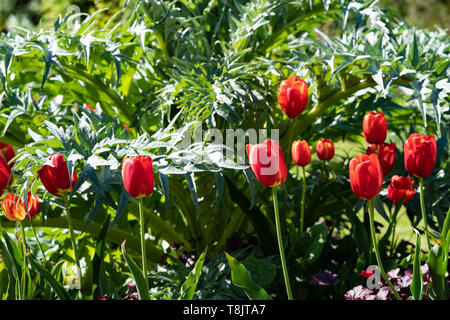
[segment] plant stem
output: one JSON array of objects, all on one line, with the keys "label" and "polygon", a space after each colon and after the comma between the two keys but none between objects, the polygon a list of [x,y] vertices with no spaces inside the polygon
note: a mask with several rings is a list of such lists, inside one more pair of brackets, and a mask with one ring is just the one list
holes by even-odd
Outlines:
[{"label": "plant stem", "polygon": [[27,261],[26,256],[27,258],[26,240],[25,231],[21,220],[20,223],[20,224],[22,236],[23,256],[23,260],[22,281],[22,299],[25,300],[26,300],[26,296],[25,292],[26,288],[26,275]]},{"label": "plant stem", "polygon": [[386,274],[382,265],[381,259],[378,248],[374,224],[374,208],[373,199],[369,200],[366,201],[368,201],[369,209],[369,215],[371,234],[373,246],[375,253],[379,269],[381,274],[383,278],[389,286],[397,299],[398,300],[402,300],[402,299],[389,279]]},{"label": "plant stem", "polygon": [[80,286],[80,290],[81,292],[82,280],[82,274],[79,259],[77,247],[74,233],[73,228],[72,220],[70,212],[70,204],[68,200],[68,195],[65,191],[64,195],[64,199],[66,211],[69,230],[71,239],[72,247],[74,251],[75,258],[79,279]]},{"label": "plant stem", "polygon": [[420,202],[423,220],[424,220],[425,229],[428,251],[430,251],[430,243],[428,235],[428,231],[427,218],[425,206],[424,195],[424,193],[423,178],[421,177],[419,178],[420,186]]},{"label": "plant stem", "polygon": [[143,201],[142,196],[139,200],[139,210],[140,230],[141,247],[142,265],[142,270],[145,282],[146,290],[149,291],[148,285],[147,270],[147,260],[146,256],[145,239],[145,222],[143,208]]},{"label": "plant stem", "polygon": [[287,294],[289,300],[293,300],[290,284],[288,272],[284,252],[283,243],[281,235],[280,221],[279,214],[278,202],[277,193],[276,187],[272,187],[275,217],[277,237],[280,254],[281,261],[282,267],[285,283]]},{"label": "plant stem", "polygon": [[39,248],[43,256],[43,259],[46,263],[47,261],[44,250],[43,249],[41,245],[38,237],[35,230],[32,220],[30,218],[30,224],[34,235]]},{"label": "plant stem", "polygon": [[397,221],[397,216],[400,209],[403,204],[406,197],[407,196],[404,196],[401,202],[397,203],[393,214],[392,217],[392,224],[393,222],[392,229],[392,235],[391,246],[392,256],[394,256],[395,250],[394,242],[395,240],[395,232]]},{"label": "plant stem", "polygon": [[302,167],[302,171],[303,179],[302,178],[303,184],[302,191],[301,204],[300,223],[300,234],[304,233],[303,232],[304,222],[304,208],[305,202],[306,184],[306,180],[305,169],[306,168]]}]

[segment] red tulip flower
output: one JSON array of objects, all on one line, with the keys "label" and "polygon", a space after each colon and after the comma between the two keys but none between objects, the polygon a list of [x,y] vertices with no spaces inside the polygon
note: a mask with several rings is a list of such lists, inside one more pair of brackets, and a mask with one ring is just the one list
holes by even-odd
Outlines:
[{"label": "red tulip flower", "polygon": [[10,174],[10,168],[7,163],[3,158],[4,157],[0,157],[0,195],[3,194],[4,191],[7,187],[9,185],[12,183],[12,177]]},{"label": "red tulip flower", "polygon": [[303,167],[307,165],[311,162],[311,149],[307,141],[305,140],[298,140],[293,142],[291,149],[292,157],[295,163],[298,165]]},{"label": "red tulip flower", "polygon": [[254,145],[246,144],[246,150],[249,160],[249,164],[258,180],[263,184],[270,187],[277,186],[284,182],[287,176],[287,170],[285,160],[281,148],[277,142],[269,139],[260,144]]},{"label": "red tulip flower", "polygon": [[384,142],[386,138],[387,132],[387,123],[383,112],[377,113],[373,112],[369,112],[364,116],[363,121],[363,131],[365,140],[369,143],[374,144],[380,144]]},{"label": "red tulip flower", "polygon": [[287,79],[282,81],[279,88],[278,101],[283,111],[288,117],[292,119],[299,115],[306,108],[308,101],[308,88],[306,82],[302,79],[295,76],[291,76]]},{"label": "red tulip flower", "polygon": [[90,110],[92,111],[96,111],[94,107],[90,106],[89,104],[85,104],[85,107]]},{"label": "red tulip flower", "polygon": [[404,162],[407,172],[411,175],[418,177],[425,178],[429,176],[433,170],[436,160],[437,149],[435,137],[431,134],[427,137],[428,136],[423,136],[417,133],[414,133],[409,136],[407,140],[404,144]]},{"label": "red tulip flower", "polygon": [[23,215],[17,209],[18,202],[17,204],[18,197],[15,196],[14,193],[8,193],[2,201],[1,206],[6,218],[11,221],[14,221],[23,220]]},{"label": "red tulip flower", "polygon": [[282,240],[280,222],[277,191],[276,187],[285,181],[287,174],[287,170],[285,160],[280,145],[275,141],[268,139],[262,143],[254,145],[248,144],[246,146],[246,150],[249,160],[250,166],[258,180],[264,185],[272,188],[273,199],[275,218],[275,224],[282,268],[288,299],[292,300],[293,298],[290,285],[286,261],[284,254],[284,249]]},{"label": "red tulip flower", "polygon": [[406,196],[405,201],[404,199],[404,204],[408,203],[415,194],[417,189],[411,188],[415,181],[409,177],[403,177],[396,175],[391,177],[391,182],[388,187],[388,198],[392,203],[396,204],[400,203],[402,199]]},{"label": "red tulip flower", "polygon": [[27,200],[28,213],[27,213],[23,199],[19,199],[19,197],[14,195],[14,193],[8,193],[3,200],[1,204],[3,210],[6,218],[11,221],[15,221],[22,220],[28,217],[29,212],[30,219],[37,215],[39,206],[39,201],[37,196],[30,193],[27,194]]},{"label": "red tulip flower", "polygon": [[376,147],[378,150],[378,158],[380,162],[381,166],[383,170],[383,176],[385,176],[391,171],[395,161],[396,151],[396,147],[395,143],[389,143],[391,144],[383,143],[377,145],[373,144],[368,147],[366,151],[367,156],[368,155],[376,153]]},{"label": "red tulip flower", "polygon": [[[8,164],[12,158],[14,158],[15,155],[13,147],[11,145],[1,142],[0,143],[0,157],[4,157],[3,158]],[[9,164],[10,169],[15,164],[13,163]]]},{"label": "red tulip flower", "polygon": [[72,175],[72,180],[70,179],[68,167],[63,155],[58,154],[50,157],[50,162],[52,163],[53,167],[49,165],[45,165],[38,171],[38,175],[42,183],[48,192],[56,196],[60,196],[67,192],[71,192],[77,180],[77,176],[75,170],[73,170]]},{"label": "red tulip flower", "polygon": [[316,146],[316,151],[317,155],[320,160],[331,160],[334,156],[335,152],[334,147],[334,145],[332,141],[328,139],[320,139]]},{"label": "red tulip flower", "polygon": [[[26,209],[25,204],[23,200],[19,203],[19,210],[23,210],[25,218],[34,218],[37,214],[39,210],[39,198],[35,195],[28,192],[27,197],[27,207]],[[28,208],[28,212],[27,213],[27,208]]]},{"label": "red tulip flower", "polygon": [[122,174],[124,186],[127,191],[132,197],[137,198],[148,196],[153,192],[154,188],[154,180],[153,165],[152,160],[150,156],[143,156],[139,155],[135,157],[124,157],[122,165]]},{"label": "red tulip flower", "polygon": [[350,181],[353,192],[360,198],[370,200],[376,196],[381,191],[383,179],[381,166],[377,156],[374,154],[369,155],[363,154],[364,155],[359,155],[352,159],[349,164]]}]

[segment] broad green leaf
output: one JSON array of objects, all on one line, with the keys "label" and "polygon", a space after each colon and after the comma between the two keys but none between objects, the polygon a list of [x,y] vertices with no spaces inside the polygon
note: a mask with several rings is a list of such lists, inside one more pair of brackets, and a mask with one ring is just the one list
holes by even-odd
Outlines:
[{"label": "broad green leaf", "polygon": [[111,217],[112,216],[108,215],[98,236],[96,245],[95,249],[95,253],[92,261],[93,269],[93,283],[97,288],[94,292],[94,296],[98,292],[102,297],[104,294],[103,284],[104,276],[105,272],[103,266],[105,253],[106,237],[109,227]]},{"label": "broad green leaf", "polygon": [[430,251],[428,256],[427,263],[429,267],[432,280],[432,285],[430,295],[431,299],[448,300],[449,296],[448,283],[446,275],[447,271],[448,259],[448,252],[450,237],[449,229],[450,221],[450,210],[449,210],[446,217],[440,239],[440,245],[436,244]]},{"label": "broad green leaf", "polygon": [[29,256],[28,255],[28,259],[31,265],[35,270],[41,274],[41,275],[48,283],[52,288],[58,297],[63,300],[72,300],[72,298],[63,286],[63,285],[58,282],[52,275],[52,274],[43,267],[36,261],[35,261],[33,257]]},{"label": "broad green leaf", "polygon": [[249,272],[244,265],[239,262],[233,257],[226,253],[225,254],[231,269],[231,275],[233,284],[243,289],[251,301],[252,300],[273,300],[262,287],[253,282],[252,278]]},{"label": "broad green leaf", "polygon": [[144,276],[142,271],[128,254],[126,253],[125,248],[126,240],[124,240],[121,246],[121,250],[124,257],[131,273],[136,284],[137,289],[139,296],[140,300],[151,300],[148,287],[148,281],[146,276]]},{"label": "broad green leaf", "polygon": [[5,256],[6,258],[5,263],[9,273],[10,273],[15,280],[18,280],[19,278],[17,270],[16,264],[7,246],[6,247],[2,239],[0,239],[0,249]]},{"label": "broad green leaf", "polygon": [[179,300],[191,300],[194,296],[198,281],[199,281],[203,266],[207,251],[207,247],[199,257],[193,269],[188,276],[186,280],[183,284],[181,288]]},{"label": "broad green leaf", "polygon": [[192,172],[184,174],[184,175],[187,182],[188,186],[190,192],[195,205],[196,210],[197,214],[197,219],[199,219],[200,211],[199,207],[197,191],[195,183],[194,174],[195,173]]},{"label": "broad green leaf", "polygon": [[249,209],[250,211],[253,207],[255,203],[256,194],[255,187],[253,182],[253,178],[254,174],[251,168],[248,168],[243,171],[246,177],[250,187],[251,193],[251,204]]},{"label": "broad green leaf", "polygon": [[262,287],[267,287],[275,280],[277,272],[277,267],[274,265],[269,263],[264,260],[255,258],[251,256],[249,256],[242,261],[242,263],[251,274],[254,282]]},{"label": "broad green leaf", "polygon": [[121,193],[119,197],[119,202],[115,217],[114,218],[112,225],[115,225],[120,217],[121,217],[127,206],[129,201],[130,196],[126,190],[127,189],[123,188]]}]

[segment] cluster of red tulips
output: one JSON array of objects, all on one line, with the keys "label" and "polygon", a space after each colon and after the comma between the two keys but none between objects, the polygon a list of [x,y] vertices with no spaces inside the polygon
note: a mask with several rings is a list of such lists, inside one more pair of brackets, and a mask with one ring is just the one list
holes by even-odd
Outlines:
[{"label": "cluster of red tulips", "polygon": [[[390,287],[396,298],[400,300],[400,296],[388,278],[383,268],[378,250],[374,226],[374,209],[373,198],[381,191],[383,184],[383,179],[391,170],[395,160],[395,143],[385,144],[387,132],[387,123],[383,112],[379,113],[370,112],[363,118],[363,131],[365,140],[371,144],[367,149],[366,154],[358,155],[349,162],[349,171],[351,187],[354,193],[360,198],[367,200],[369,208],[369,214],[372,242],[380,272],[386,282]],[[427,219],[425,209],[423,191],[423,179],[431,174],[435,165],[437,149],[435,137],[431,134],[427,136],[423,136],[417,133],[412,133],[404,143],[404,164],[407,172],[413,176],[419,178],[420,186],[420,199],[423,219],[426,233],[427,231]],[[403,177],[395,175],[391,177],[388,189],[388,199],[398,206],[393,215],[394,219],[400,205],[409,202],[417,190],[413,188],[414,180],[410,177]],[[427,236],[428,248],[430,250],[430,244]]]},{"label": "cluster of red tulips", "polygon": [[[349,162],[349,171],[351,188],[358,197],[367,200],[369,206],[373,245],[382,274],[388,284],[391,284],[383,270],[380,262],[373,225],[373,199],[382,189],[383,179],[392,169],[395,159],[396,148],[395,143],[386,143],[387,125],[384,113],[369,112],[363,119],[363,128],[364,138],[370,144],[365,154],[358,155]],[[288,298],[292,299],[281,234],[276,187],[282,184],[287,176],[287,166],[280,146],[276,141],[267,140],[260,144],[246,146],[250,166],[258,180],[266,186],[273,187],[273,197],[278,243]],[[150,195],[154,189],[154,178],[152,157],[139,155],[135,157],[124,157],[122,165],[122,174],[124,187],[131,196],[139,199],[140,224],[143,276],[147,271],[143,207],[142,198]],[[57,154],[50,157],[50,165],[44,165],[38,172],[39,179],[48,192],[57,197],[63,196],[66,206],[69,228],[80,280],[81,280],[81,271],[70,214],[69,195],[77,181],[75,169],[70,177],[68,166],[62,155]],[[436,141],[433,135],[427,137],[415,133],[410,135],[404,145],[404,161],[407,172],[411,175],[420,179],[422,211],[426,229],[426,220],[423,198],[423,179],[429,176],[434,168],[436,157]],[[303,79],[292,76],[280,83],[278,101],[283,111],[291,120],[302,113],[308,102],[308,87]],[[27,205],[12,193],[8,193],[2,202],[2,207],[7,219],[22,221],[27,215],[31,218],[37,214],[39,205],[38,196],[27,193]],[[293,141],[291,150],[293,161],[303,170],[303,183],[299,232],[303,232],[304,204],[306,185],[305,168],[311,161],[311,148],[306,140]],[[416,190],[412,188],[414,181],[411,177],[401,177],[394,175],[388,187],[388,197],[395,204],[407,203],[414,195]],[[1,142],[0,147],[2,153],[0,159],[0,189],[1,193],[12,184],[11,168],[15,150],[10,146]],[[334,157],[334,145],[330,139],[320,139],[316,145],[316,152],[319,159],[326,161]],[[392,285],[392,291],[396,293]]]},{"label": "cluster of red tulips", "polygon": [[[387,134],[387,123],[383,112],[378,113],[370,112],[363,118],[363,131],[365,140],[370,143],[365,155],[359,155],[352,159],[349,166],[350,172],[350,178],[352,189],[357,196],[363,199],[369,200],[375,197],[381,190],[384,176],[388,175],[392,168],[395,160],[396,151],[396,147],[395,143],[385,143],[385,139]],[[404,145],[404,162],[407,172],[411,175],[422,179],[428,177],[431,173],[434,167],[436,159],[436,141],[434,135],[424,136],[417,133],[413,133],[408,138]],[[402,177],[395,175],[391,177],[391,182],[388,187],[388,197],[394,204],[398,204],[405,198],[403,203],[409,202],[416,192],[412,187],[414,180],[409,177]]]},{"label": "cluster of red tulips", "polygon": [[[381,273],[398,299],[400,297],[383,271],[377,247],[373,220],[374,210],[373,198],[381,191],[383,184],[383,176],[387,176],[392,169],[395,161],[396,149],[395,143],[386,143],[387,129],[387,123],[384,113],[370,112],[363,117],[363,132],[365,140],[370,144],[365,154],[358,155],[349,162],[349,172],[351,187],[354,193],[360,198],[367,200],[370,211],[371,233],[375,252]],[[282,240],[280,232],[277,195],[275,187],[283,183],[287,175],[286,163],[280,145],[275,141],[268,140],[263,143],[256,145],[247,145],[246,149],[249,159],[249,163],[258,180],[263,184],[273,188],[273,197],[277,232],[280,254],[288,298],[292,299]],[[407,172],[412,175],[419,178],[421,189],[421,205],[426,231],[427,227],[423,196],[423,179],[429,176],[434,168],[436,157],[436,141],[433,135],[426,137],[414,132],[409,136],[404,146],[404,161]],[[304,80],[292,76],[280,83],[278,100],[282,110],[288,117],[292,119],[301,114],[306,107],[308,100],[307,86]],[[393,175],[388,188],[388,198],[395,204],[405,204],[415,195],[416,189],[412,188],[414,181],[411,177],[402,177]],[[291,152],[293,160],[303,170],[303,183],[300,218],[300,233],[303,229],[304,209],[304,202],[306,186],[306,180],[304,167],[311,162],[311,149],[307,141],[303,140],[293,141]],[[334,147],[332,141],[328,139],[321,139],[316,146],[317,157],[322,160],[331,160],[334,155]]]},{"label": "cluster of red tulips", "polygon": [[[287,168],[284,156],[280,145],[275,141],[269,139],[260,144],[252,145],[247,145],[246,149],[249,160],[249,164],[257,179],[266,186],[273,187],[273,197],[278,244],[288,299],[293,300],[285,258],[280,225],[277,194],[276,187],[282,184],[285,180],[287,176]],[[305,81],[295,76],[291,76],[280,83],[278,97],[278,101],[282,110],[290,119],[294,119],[304,111],[308,102],[308,88]],[[304,208],[306,184],[305,168],[311,161],[311,148],[308,142],[302,139],[292,142],[291,151],[292,159],[298,166],[302,168],[303,178],[303,182],[299,231],[303,233]],[[333,142],[329,139],[322,138],[316,143],[316,152],[319,159],[324,161],[331,160],[334,156],[335,152]]]},{"label": "cluster of red tulips", "polygon": [[[70,206],[68,196],[71,192],[77,181],[77,175],[74,169],[71,176],[70,175],[67,163],[62,154],[57,154],[50,157],[49,161],[52,165],[44,165],[37,173],[42,184],[49,193],[57,197],[63,197],[64,199],[68,221],[68,225],[75,257],[80,284],[82,280],[82,275],[77,246],[73,230],[72,220],[70,213]],[[153,164],[150,156],[138,156],[136,157],[125,157],[123,160],[123,168],[122,172],[124,187],[130,195],[140,200],[141,238],[143,270],[145,275],[147,268],[146,255],[143,225],[144,227],[144,220],[142,204],[142,197],[149,196],[153,191],[154,187]],[[13,221],[19,221],[22,231],[24,255],[25,259],[27,254],[24,229],[22,222],[27,216],[30,219],[37,215],[39,208],[39,200],[37,196],[28,192],[25,204],[24,200],[10,191],[1,202],[1,206],[7,219]],[[4,143],[0,143],[0,181],[0,195],[11,185],[12,181],[11,169],[14,164],[11,160],[14,158],[15,154],[12,146]],[[44,260],[45,255],[40,245],[38,238],[36,237],[38,245],[42,252]],[[24,269],[25,271],[26,262],[24,262]]]}]

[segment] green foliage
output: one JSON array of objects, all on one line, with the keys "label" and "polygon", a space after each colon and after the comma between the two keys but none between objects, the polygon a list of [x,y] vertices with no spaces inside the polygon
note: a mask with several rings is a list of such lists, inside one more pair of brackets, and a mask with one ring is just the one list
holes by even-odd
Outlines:
[{"label": "green foliage", "polygon": [[199,257],[193,269],[183,284],[181,288],[180,296],[179,300],[191,300],[194,296],[198,281],[200,277],[202,269],[206,255],[206,248],[205,250]]},{"label": "green foliage", "polygon": [[414,256],[413,273],[412,281],[411,286],[411,290],[412,296],[414,300],[422,300],[423,294],[423,289],[424,289],[422,273],[420,267],[421,267],[420,252],[420,235],[417,230],[413,230],[416,232],[416,247]]},{"label": "green foliage", "polygon": [[244,265],[239,262],[229,254],[225,253],[229,264],[232,271],[231,278],[234,284],[244,290],[250,300],[272,300],[272,298],[267,294],[265,290],[254,282],[253,281],[249,271],[245,267]]},{"label": "green foliage", "polygon": [[450,234],[449,230],[450,224],[450,211],[449,211],[446,218],[442,232],[438,240],[438,244],[434,245],[430,252],[428,256],[427,264],[429,265],[432,279],[432,291],[431,295],[433,299],[440,299],[444,300],[448,299],[449,295],[449,290],[447,280],[447,276],[448,254],[450,239]]},{"label": "green foliage", "polygon": [[140,269],[130,256],[126,253],[125,248],[125,240],[122,246],[122,253],[126,261],[134,280],[135,280],[138,293],[141,300],[150,300],[149,290],[147,276],[145,273],[144,275],[141,269]]},{"label": "green foliage", "polygon": [[[106,11],[101,4],[81,6],[80,24],[73,24],[74,16],[64,15],[42,28],[19,28],[0,35],[0,139],[15,146],[16,154],[11,191],[24,197],[29,188],[40,197],[41,216],[33,221],[36,227],[58,228],[52,241],[45,233],[40,238],[50,261],[65,260],[49,273],[61,284],[66,266],[73,263],[73,254],[69,248],[62,201],[46,193],[36,174],[51,154],[62,153],[79,179],[70,195],[75,229],[80,231],[81,252],[97,294],[118,297],[124,294],[126,280],[119,245],[127,238],[129,266],[139,249],[136,201],[122,187],[121,162],[125,156],[150,155],[154,162],[156,188],[152,195],[144,200],[144,213],[150,238],[147,242],[148,260],[154,265],[149,278],[152,289],[147,298],[179,298],[182,283],[194,284],[186,296],[190,298],[246,298],[228,279],[230,270],[222,256],[234,234],[245,244],[256,235],[255,247],[265,258],[252,256],[230,263],[244,275],[238,283],[259,296],[265,287],[277,294],[282,290],[280,270],[270,257],[277,252],[270,190],[257,182],[248,166],[235,163],[235,159],[219,160],[209,156],[227,147],[208,138],[187,146],[182,138],[194,136],[197,125],[205,131],[216,128],[226,136],[226,129],[280,129],[280,141],[289,169],[293,168],[290,153],[291,142],[301,137],[313,146],[320,137],[332,137],[335,143],[343,142],[334,159],[325,165],[314,157],[307,170],[305,234],[298,235],[300,188],[299,177],[290,172],[279,194],[283,233],[290,234],[287,245],[288,265],[299,287],[296,297],[322,294],[307,289],[307,282],[318,269],[330,269],[343,279],[335,291],[342,297],[342,291],[355,283],[354,270],[361,272],[371,259],[366,223],[357,216],[362,206],[351,190],[348,177],[348,160],[356,154],[365,152],[361,131],[362,118],[367,111],[384,111],[388,120],[388,141],[397,142],[397,161],[391,174],[406,175],[401,145],[411,132],[434,133],[438,139],[438,159],[432,175],[424,181],[429,226],[435,231],[442,230],[450,201],[448,157],[450,70],[449,36],[444,30],[431,31],[413,28],[391,12],[378,8],[375,1],[292,1],[284,0],[204,1],[131,1]],[[295,120],[286,119],[276,100],[278,83],[292,73],[304,78],[309,86],[309,102],[306,110]],[[0,268],[0,294],[10,299],[18,294],[22,255],[5,237],[0,243],[6,257]],[[208,246],[208,251],[194,268],[195,281],[175,259],[192,250],[196,258]],[[437,263],[448,254],[434,248],[428,257],[431,270],[445,279],[446,269]],[[384,188],[376,200],[376,210],[388,221],[392,208]],[[417,196],[406,205],[413,226],[417,228],[420,221]],[[52,298],[57,290],[38,279],[36,293],[43,298]],[[403,259],[411,249],[397,250],[402,256],[393,258],[392,244],[385,238],[383,259]],[[52,10],[64,12],[66,2],[61,0]],[[16,225],[2,218],[2,228],[13,229]],[[31,251],[37,253],[36,243],[30,239]],[[345,255],[339,245],[355,251]],[[253,281],[248,283],[247,271],[252,274]],[[167,265],[160,265],[163,258],[170,260]]]}]

